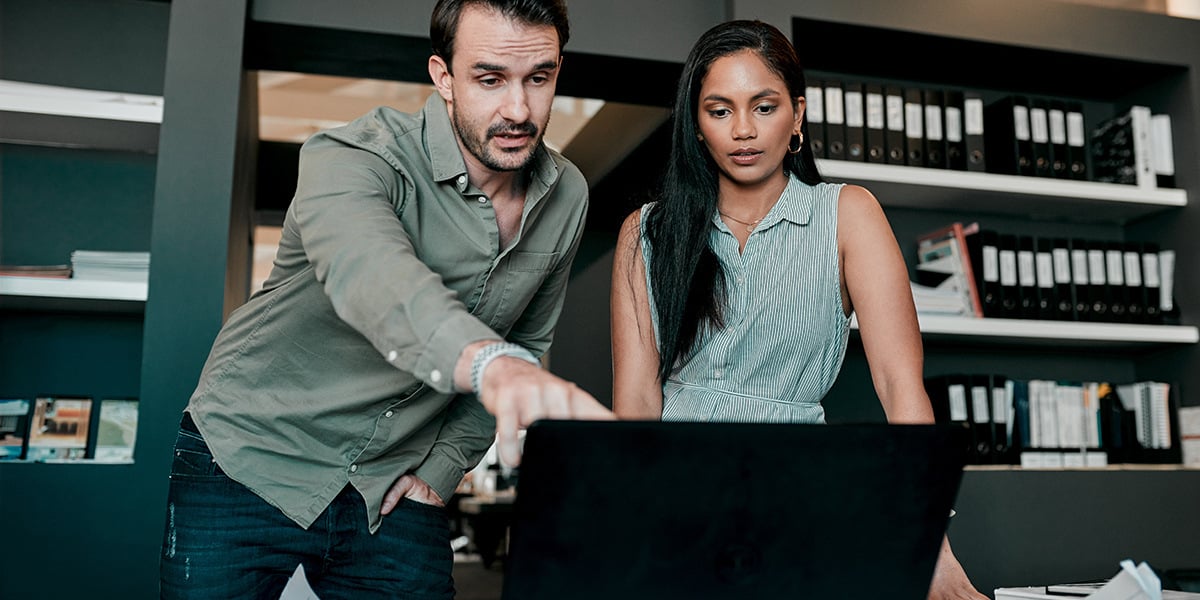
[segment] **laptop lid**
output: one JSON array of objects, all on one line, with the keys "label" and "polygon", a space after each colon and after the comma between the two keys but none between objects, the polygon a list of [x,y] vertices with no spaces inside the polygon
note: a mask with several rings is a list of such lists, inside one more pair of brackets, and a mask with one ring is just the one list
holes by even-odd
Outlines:
[{"label": "laptop lid", "polygon": [[543,421],[529,427],[519,474],[503,597],[510,599],[880,598],[924,600],[961,477],[968,445],[966,429],[944,425],[844,425]]}]

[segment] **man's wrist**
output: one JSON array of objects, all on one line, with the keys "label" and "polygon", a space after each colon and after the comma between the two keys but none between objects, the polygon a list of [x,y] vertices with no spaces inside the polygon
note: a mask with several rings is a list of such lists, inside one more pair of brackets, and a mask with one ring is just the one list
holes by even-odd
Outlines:
[{"label": "man's wrist", "polygon": [[490,363],[497,358],[507,356],[521,359],[536,365],[540,364],[535,356],[522,346],[507,342],[494,342],[481,347],[475,354],[472,360],[471,369],[471,382],[473,391],[478,395],[482,392],[482,381],[484,372]]}]

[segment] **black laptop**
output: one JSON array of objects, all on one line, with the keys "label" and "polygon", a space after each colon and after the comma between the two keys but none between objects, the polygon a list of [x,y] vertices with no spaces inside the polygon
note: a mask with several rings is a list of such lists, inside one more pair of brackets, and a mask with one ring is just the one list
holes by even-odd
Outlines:
[{"label": "black laptop", "polygon": [[519,476],[503,593],[505,600],[544,599],[836,599],[879,598],[924,600],[961,477],[968,445],[966,429],[940,425],[821,425],[542,421],[528,428]]}]

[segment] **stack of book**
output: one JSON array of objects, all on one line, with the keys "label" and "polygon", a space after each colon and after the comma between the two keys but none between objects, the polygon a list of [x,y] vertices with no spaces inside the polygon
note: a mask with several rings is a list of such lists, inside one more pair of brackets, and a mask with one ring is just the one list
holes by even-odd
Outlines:
[{"label": "stack of book", "polygon": [[78,279],[136,282],[148,282],[150,256],[148,252],[129,252],[76,250],[70,255],[74,277]]},{"label": "stack of book", "polygon": [[22,398],[0,399],[0,460],[24,460],[42,462],[72,462],[84,460],[111,463],[132,463],[137,430],[138,404],[137,399],[123,398],[105,398],[95,403],[92,398],[79,396],[41,396],[32,400]]}]

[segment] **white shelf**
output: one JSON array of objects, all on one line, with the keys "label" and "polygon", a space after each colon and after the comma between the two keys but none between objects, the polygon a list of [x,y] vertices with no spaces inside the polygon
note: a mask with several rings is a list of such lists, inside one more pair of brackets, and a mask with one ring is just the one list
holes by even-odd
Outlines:
[{"label": "white shelf", "polygon": [[[927,315],[918,315],[922,338],[928,341],[945,341],[975,344],[1014,345],[1049,345],[1062,347],[1071,346],[1093,348],[1133,348],[1179,344],[1194,344],[1200,342],[1200,330],[1193,326],[1124,324],[1013,319],[981,319]],[[851,328],[858,329],[857,317],[852,320]]]},{"label": "white shelf", "polygon": [[50,310],[89,310],[123,312],[142,312],[148,293],[148,283],[116,281],[5,276],[0,276],[0,306],[16,308],[32,308]]},{"label": "white shelf", "polygon": [[87,90],[0,80],[0,111],[110,120],[129,121],[147,123],[162,123],[163,101],[162,96],[156,96]]},{"label": "white shelf", "polygon": [[1154,213],[1187,206],[1187,191],[1180,189],[1143,189],[1128,185],[973,172],[822,159],[817,161],[820,172],[828,180],[860,184],[872,191],[883,206],[946,210],[975,213],[986,213],[1087,222],[1124,222]]},{"label": "white shelf", "polygon": [[152,153],[156,151],[163,111],[163,98],[155,96],[86,90],[0,80],[0,143],[56,147],[130,151]]}]

